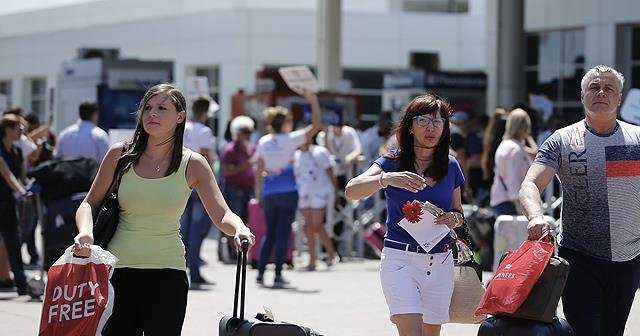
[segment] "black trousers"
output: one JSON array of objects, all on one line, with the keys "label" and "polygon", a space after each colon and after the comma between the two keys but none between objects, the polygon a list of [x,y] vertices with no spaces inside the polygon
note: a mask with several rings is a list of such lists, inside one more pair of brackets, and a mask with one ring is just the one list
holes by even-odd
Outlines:
[{"label": "black trousers", "polygon": [[559,247],[559,256],[567,260],[571,266],[567,282],[562,295],[563,309],[566,318],[574,330],[576,336],[623,336],[626,323],[640,280],[640,256],[625,262],[616,262],[597,259],[564,247]]},{"label": "black trousers", "polygon": [[[344,230],[344,222],[341,220],[335,224],[333,230],[336,237],[337,237],[341,236]],[[346,187],[346,185],[348,182],[345,175],[338,175],[337,178],[338,189],[343,191]],[[341,207],[345,206],[347,202],[345,198],[339,198],[338,202]],[[337,206],[336,209],[337,211]]]},{"label": "black trousers", "polygon": [[143,335],[147,336],[164,335],[170,336],[175,335],[180,335],[186,311],[188,288],[187,273],[183,271],[172,269],[144,269],[120,268],[115,270],[111,280],[115,293],[113,312],[106,324],[103,332],[104,336],[117,335]]},{"label": "black trousers", "polygon": [[16,203],[12,200],[4,200],[0,202],[0,234],[4,240],[5,246],[10,264],[11,270],[14,275],[14,279],[18,293],[23,295],[26,294],[26,289],[27,285],[26,280],[21,252],[21,247],[22,243],[20,235],[19,226],[16,210]]}]

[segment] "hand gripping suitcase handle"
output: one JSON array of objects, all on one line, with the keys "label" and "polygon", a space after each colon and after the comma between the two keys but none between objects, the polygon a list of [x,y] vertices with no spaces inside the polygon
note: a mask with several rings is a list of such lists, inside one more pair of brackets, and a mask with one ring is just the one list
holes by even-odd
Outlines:
[{"label": "hand gripping suitcase handle", "polygon": [[[241,321],[244,320],[245,291],[246,287],[246,266],[247,260],[248,240],[245,239],[241,241],[242,247],[237,259],[236,278],[235,285],[234,302],[233,315],[234,319]],[[240,303],[240,312],[238,317],[238,303]],[[239,282],[242,281],[242,284]]]}]

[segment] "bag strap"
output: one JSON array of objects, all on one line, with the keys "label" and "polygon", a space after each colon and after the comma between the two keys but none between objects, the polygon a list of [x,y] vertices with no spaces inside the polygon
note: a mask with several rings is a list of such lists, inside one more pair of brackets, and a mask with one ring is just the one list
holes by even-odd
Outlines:
[{"label": "bag strap", "polygon": [[[240,321],[244,320],[245,293],[246,287],[246,265],[247,259],[248,241],[243,239],[242,244],[242,248],[239,254],[237,259],[236,276],[234,298],[233,318],[237,321]],[[240,314],[238,317],[238,305],[240,305]]]},{"label": "bag strap", "polygon": [[115,169],[108,195],[113,193],[117,193],[119,189],[120,182],[123,175],[124,169],[125,161],[122,157],[120,158],[119,158]]}]

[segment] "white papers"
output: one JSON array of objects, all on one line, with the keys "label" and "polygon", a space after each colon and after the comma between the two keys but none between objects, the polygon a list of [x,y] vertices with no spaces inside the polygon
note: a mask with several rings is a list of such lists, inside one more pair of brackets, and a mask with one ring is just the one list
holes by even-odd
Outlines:
[{"label": "white papers", "polygon": [[278,69],[279,73],[286,83],[290,89],[299,94],[303,94],[304,88],[314,93],[318,92],[320,87],[319,83],[315,76],[307,66],[294,66],[292,67],[283,67]]},{"label": "white papers", "polygon": [[425,210],[421,216],[420,214],[421,219],[417,223],[413,223],[404,218],[398,223],[405,230],[413,237],[424,250],[428,252],[435,245],[451,231],[445,224],[434,224],[435,216]]}]

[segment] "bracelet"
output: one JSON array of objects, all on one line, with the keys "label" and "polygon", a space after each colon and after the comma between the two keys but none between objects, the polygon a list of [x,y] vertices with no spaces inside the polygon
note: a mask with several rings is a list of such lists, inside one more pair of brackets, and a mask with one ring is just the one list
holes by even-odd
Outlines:
[{"label": "bracelet", "polygon": [[544,219],[544,215],[540,214],[534,214],[527,218],[528,220],[529,221],[530,221],[535,218],[540,217]]},{"label": "bracelet", "polygon": [[382,181],[384,173],[385,172],[381,172],[378,179],[378,183],[381,188],[381,189],[385,189],[387,187],[383,185]]},{"label": "bracelet", "polygon": [[462,221],[459,220],[457,216],[454,215],[454,216],[456,219],[456,227],[459,227],[463,225],[465,221],[465,217],[463,212],[457,209],[454,208],[449,211],[452,212],[460,214],[462,218]]},{"label": "bracelet", "polygon": [[454,208],[449,211],[451,212],[455,212],[461,214],[464,220],[465,217],[463,212],[457,209]]}]

